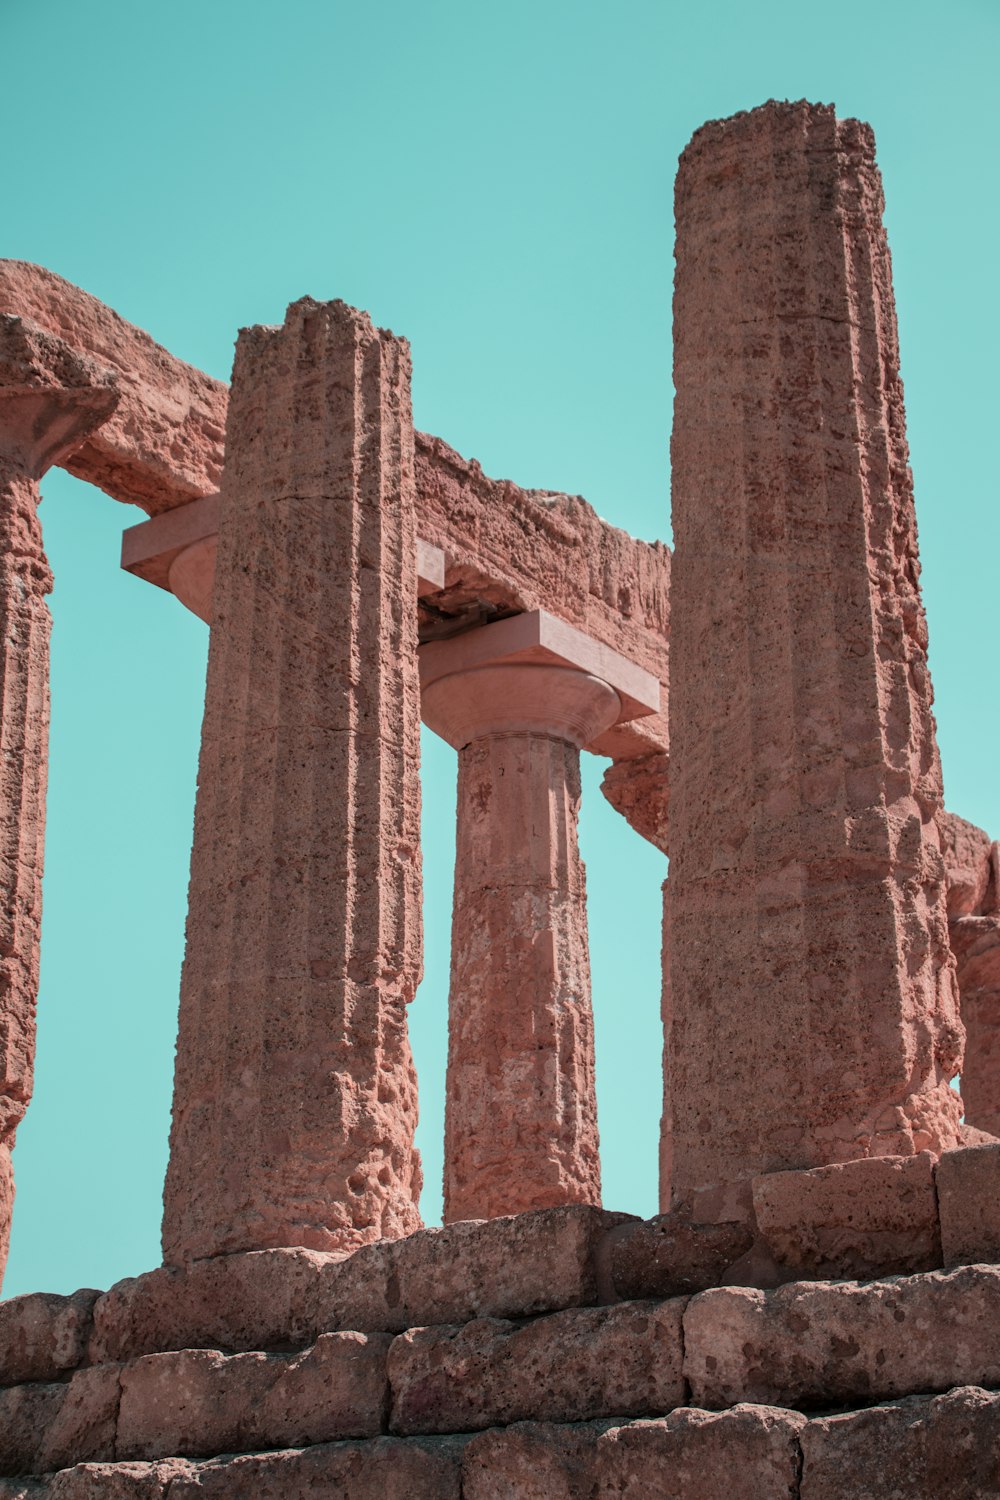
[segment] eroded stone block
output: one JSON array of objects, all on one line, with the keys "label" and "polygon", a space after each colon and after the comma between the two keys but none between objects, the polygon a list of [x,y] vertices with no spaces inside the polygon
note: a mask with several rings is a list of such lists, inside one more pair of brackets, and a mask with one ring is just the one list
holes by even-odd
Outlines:
[{"label": "eroded stone block", "polygon": [[383,1437],[360,1444],[320,1445],[303,1450],[237,1457],[197,1466],[171,1484],[168,1500],[244,1500],[251,1494],[255,1500],[308,1500],[322,1496],[326,1500],[460,1500],[462,1443],[451,1440],[415,1442]]},{"label": "eroded stone block", "polygon": [[116,1450],[119,1458],[156,1458],[169,1455],[200,1457],[247,1449],[291,1447],[341,1439],[375,1436],[383,1431],[388,1405],[386,1362],[391,1336],[336,1333],[322,1336],[314,1346],[297,1357],[246,1353],[228,1357],[214,1350],[191,1350],[147,1356],[122,1369],[122,1394]]},{"label": "eroded stone block", "polygon": [[981,1145],[944,1153],[937,1163],[936,1182],[944,1264],[950,1266],[980,1262],[1000,1261],[1000,1143]]},{"label": "eroded stone block", "polygon": [[786,1500],[795,1493],[799,1464],[798,1439],[807,1419],[797,1413],[765,1406],[741,1405],[719,1414],[682,1407],[660,1420],[637,1422],[609,1430],[596,1445],[596,1482],[593,1492],[594,1500],[647,1500],[650,1496],[669,1495],[672,1500],[731,1500],[735,1496],[752,1496],[754,1500]]},{"label": "eroded stone block", "polygon": [[68,1297],[42,1293],[30,1294],[0,1302],[0,1385],[12,1385],[20,1382],[53,1380],[78,1366],[83,1359],[91,1329],[93,1307],[100,1294],[94,1290],[81,1290]]},{"label": "eroded stone block", "polygon": [[598,1438],[608,1427],[608,1422],[569,1424],[524,1422],[480,1433],[468,1441],[463,1458],[463,1500],[495,1500],[516,1496],[520,1500],[589,1500],[593,1493],[595,1448]]},{"label": "eroded stone block", "polygon": [[630,1224],[612,1232],[610,1258],[614,1290],[623,1299],[669,1297],[697,1292],[719,1284],[727,1269],[750,1249],[754,1235],[748,1224],[735,1222],[712,1224],[693,1223],[687,1216],[667,1213],[641,1223]]},{"label": "eroded stone block", "polygon": [[800,1500],[886,1500],[887,1494],[918,1500],[994,1500],[1000,1490],[1000,1396],[975,1387],[962,1387],[931,1399],[914,1399],[811,1421],[801,1430],[803,1465]]},{"label": "eroded stone block", "polygon": [[933,1172],[934,1157],[924,1151],[917,1155],[870,1158],[808,1170],[775,1173],[753,1179],[753,1204],[758,1225],[777,1263],[793,1274],[822,1278],[870,1277],[929,1270],[942,1264]]},{"label": "eroded stone block", "polygon": [[119,1395],[118,1366],[107,1366],[77,1371],[67,1383],[31,1383],[0,1390],[0,1471],[9,1474],[50,1472],[83,1461],[115,1458],[115,1437]]},{"label": "eroded stone block", "polygon": [[690,1300],[684,1320],[685,1371],[693,1404],[715,1409],[745,1401],[803,1408],[894,1398],[917,1391],[934,1392],[969,1383],[991,1385],[1000,1382],[1000,1268],[978,1266],[867,1283],[792,1283],[769,1293],[741,1288],[711,1289]]},{"label": "eroded stone block", "polygon": [[661,1414],[684,1401],[681,1331],[684,1298],[658,1303],[630,1303],[608,1308],[567,1311],[523,1325],[483,1318],[459,1328],[415,1328],[396,1339],[388,1356],[392,1393],[391,1430],[401,1433],[461,1432],[530,1419],[554,1422],[584,1421],[604,1416]]}]

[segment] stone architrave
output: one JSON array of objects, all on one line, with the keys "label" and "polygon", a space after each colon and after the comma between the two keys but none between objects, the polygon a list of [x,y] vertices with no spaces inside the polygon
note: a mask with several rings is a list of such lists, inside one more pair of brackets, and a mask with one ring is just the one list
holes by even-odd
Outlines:
[{"label": "stone architrave", "polygon": [[585,875],[576,840],[580,795],[580,750],[618,721],[656,710],[660,685],[615,654],[542,612],[529,613],[420,648],[424,721],[459,751],[457,821],[445,1130],[444,1221],[494,1217],[564,1204],[601,1202]]},{"label": "stone architrave", "polygon": [[53,579],[45,556],[37,510],[40,499],[38,482],[50,466],[62,460],[114,411],[118,397],[111,374],[72,352],[59,340],[19,318],[0,315],[0,747],[0,1060],[0,1282],[6,1261],[13,1199],[12,1146],[32,1093],[39,958],[49,718],[49,642],[51,622],[46,597]]},{"label": "stone architrave", "polygon": [[882,222],[883,196],[870,127],[806,103],[772,104],[701,129],[682,155],[678,179],[673,486],[671,857],[667,918],[671,973],[666,1030],[665,1199],[680,1207],[700,1189],[722,1189],[755,1174],[877,1155],[940,1152],[959,1140],[960,1099],[948,1086],[961,1064],[963,1036],[948,937],[938,820],[941,792],[888,248]]},{"label": "stone architrave", "polygon": [[206,701],[197,801],[163,1236],[167,1263],[232,1251],[285,1245],[344,1252],[417,1229],[421,1170],[413,1142],[418,1102],[405,1016],[420,977],[419,688],[416,648],[413,446],[409,346],[343,303],[304,300],[290,306],[283,327],[244,329],[237,344],[222,487]]}]

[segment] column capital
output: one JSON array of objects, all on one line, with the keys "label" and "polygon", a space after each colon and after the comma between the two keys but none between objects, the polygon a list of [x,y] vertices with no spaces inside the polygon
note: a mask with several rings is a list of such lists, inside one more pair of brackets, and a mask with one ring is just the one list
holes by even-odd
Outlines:
[{"label": "column capital", "polygon": [[540,732],[563,738],[582,749],[613,725],[653,713],[659,708],[660,684],[654,677],[623,656],[547,611],[534,610],[422,646],[419,650],[423,721],[457,749],[477,738],[503,732]]},{"label": "column capital", "polygon": [[29,479],[36,480],[83,443],[92,431],[106,421],[119,402],[119,393],[114,372],[73,351],[65,342],[25,319],[10,315],[0,315],[0,453]]}]

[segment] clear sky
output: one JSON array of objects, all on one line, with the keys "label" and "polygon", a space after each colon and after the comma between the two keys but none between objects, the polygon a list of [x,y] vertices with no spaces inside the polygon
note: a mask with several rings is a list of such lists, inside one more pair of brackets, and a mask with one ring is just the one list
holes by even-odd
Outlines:
[{"label": "clear sky", "polygon": [[[42,263],[95,294],[187,360],[228,379],[237,327],[281,320],[286,303],[304,294],[347,299],[413,343],[415,420],[502,478],[585,495],[605,518],[646,538],[668,537],[673,183],[678,154],[699,124],[779,96],[829,102],[874,124],[886,187],[947,804],[1000,835],[997,745],[996,243],[996,78],[1000,11],[993,0],[844,0],[839,4],[562,0],[386,0],[370,5],[333,0],[170,0],[0,0],[3,254]],[[44,481],[43,527],[55,572],[50,801],[36,1094],[15,1152],[18,1192],[6,1293],[105,1285],[156,1264],[207,630],[168,596],[119,572],[120,531],[141,516],[58,471]],[[644,1214],[655,1212],[660,1077],[659,966],[661,857],[605,805],[597,789],[604,764],[587,758],[582,838],[588,870],[606,1204]],[[426,1221],[439,1219],[455,755],[425,736],[426,978],[410,1015],[421,1084]]]}]

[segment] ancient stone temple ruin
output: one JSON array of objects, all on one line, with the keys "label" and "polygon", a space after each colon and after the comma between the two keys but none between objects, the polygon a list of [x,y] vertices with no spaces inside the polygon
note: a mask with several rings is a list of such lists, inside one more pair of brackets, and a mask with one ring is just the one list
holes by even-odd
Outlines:
[{"label": "ancient stone temple ruin", "polygon": [[[320,1495],[365,1500],[924,1497],[1000,1495],[1000,861],[997,843],[943,807],[882,195],[871,130],[824,107],[774,103],[697,131],[677,177],[672,553],[609,526],[581,499],[499,483],[411,422],[409,345],[342,302],[295,301],[281,326],[241,331],[229,388],[185,364],[84,292],[37,266],[0,262],[0,425],[3,775],[0,1041],[0,1258],[14,1202],[10,1147],[31,1095],[47,749],[49,574],[37,519],[38,481],[56,463],[149,514],[124,534],[122,566],[208,621],[210,638],[160,1266],[103,1292],[22,1296],[0,1304],[0,1490],[5,1500],[289,1500]],[[581,751],[609,760],[602,790],[638,833],[670,854],[664,925],[661,1213],[649,1222],[602,1208],[584,871],[577,846]],[[421,977],[420,719],[459,752],[443,1229],[423,1229],[407,1009]]]}]

